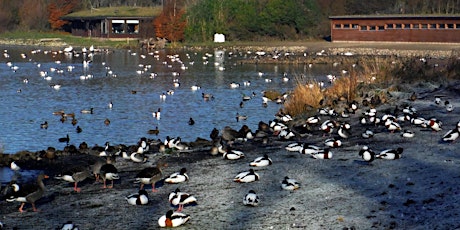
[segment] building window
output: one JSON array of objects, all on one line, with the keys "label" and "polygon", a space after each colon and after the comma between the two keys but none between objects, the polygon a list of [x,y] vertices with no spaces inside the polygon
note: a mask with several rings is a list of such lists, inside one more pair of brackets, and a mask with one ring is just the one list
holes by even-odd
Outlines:
[{"label": "building window", "polygon": [[437,25],[435,24],[429,24],[429,28],[432,29],[436,29],[437,27]]},{"label": "building window", "polygon": [[361,31],[367,31],[368,29],[366,25],[361,25],[360,28]]},{"label": "building window", "polygon": [[112,20],[112,33],[119,34],[123,34],[125,33],[124,24],[125,26],[125,21],[123,20]]},{"label": "building window", "polygon": [[376,30],[376,26],[369,26],[369,30],[373,30],[371,31]]},{"label": "building window", "polygon": [[415,24],[411,25],[414,26],[411,28],[416,29],[420,29],[420,24]]},{"label": "building window", "polygon": [[131,34],[138,34],[139,32],[139,20],[126,20],[127,26],[127,32]]},{"label": "building window", "polygon": [[395,29],[402,29],[402,24],[395,24]]},{"label": "building window", "polygon": [[385,30],[385,27],[383,26],[377,26],[377,28],[380,32],[381,31]]},{"label": "building window", "polygon": [[334,24],[334,28],[337,29],[341,29],[341,24]]},{"label": "building window", "polygon": [[409,24],[404,24],[404,27],[402,28],[406,29],[410,29],[411,27],[411,25]]},{"label": "building window", "polygon": [[428,25],[426,24],[421,24],[420,27],[422,29],[427,29],[428,27]]},{"label": "building window", "polygon": [[343,24],[343,28],[346,29],[350,29],[350,24]]},{"label": "building window", "polygon": [[445,29],[446,28],[446,24],[438,24],[438,28],[441,29]]},{"label": "building window", "polygon": [[447,24],[447,28],[450,29],[454,29],[454,24]]},{"label": "building window", "polygon": [[395,28],[394,24],[387,24],[386,27],[387,25],[387,29],[394,29]]},{"label": "building window", "polygon": [[352,24],[352,28],[354,29],[358,29],[359,27],[359,25],[357,24]]}]

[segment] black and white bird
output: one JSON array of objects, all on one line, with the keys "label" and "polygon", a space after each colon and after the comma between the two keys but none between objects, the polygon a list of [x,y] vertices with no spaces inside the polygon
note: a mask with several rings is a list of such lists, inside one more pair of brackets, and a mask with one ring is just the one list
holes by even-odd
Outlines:
[{"label": "black and white bird", "polygon": [[287,190],[296,190],[300,188],[300,184],[297,180],[290,178],[287,176],[286,175],[281,184],[282,189]]},{"label": "black and white bird", "polygon": [[255,191],[254,190],[250,190],[244,197],[243,200],[243,204],[247,206],[257,206],[259,203],[259,198]]},{"label": "black and white bird", "polygon": [[380,153],[374,156],[377,158],[391,160],[400,159],[403,152],[403,148],[401,147],[399,147],[395,149],[387,149],[380,152]]},{"label": "black and white bird", "polygon": [[142,189],[138,191],[140,192],[131,194],[125,197],[126,201],[127,199],[128,204],[135,205],[144,205],[148,203],[149,201],[148,194],[146,190]]},{"label": "black and white bird", "polygon": [[361,150],[359,152],[359,156],[365,161],[369,163],[373,161],[374,161],[375,157],[375,152],[372,150],[367,146],[363,146]]}]

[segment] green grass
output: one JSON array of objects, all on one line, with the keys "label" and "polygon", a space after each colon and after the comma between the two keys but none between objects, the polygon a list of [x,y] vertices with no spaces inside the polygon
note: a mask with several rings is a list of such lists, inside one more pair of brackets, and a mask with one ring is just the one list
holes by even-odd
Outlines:
[{"label": "green grass", "polygon": [[80,11],[76,12],[66,15],[66,18],[71,18],[92,17],[116,16],[121,17],[151,17],[160,15],[162,11],[162,7],[130,7],[124,6],[126,7],[106,7],[89,10]]},{"label": "green grass", "polygon": [[12,32],[7,32],[0,34],[0,39],[10,40],[14,40],[18,44],[33,45],[39,43],[40,39],[57,38],[61,40],[61,43],[69,44],[73,46],[80,47],[88,47],[92,45],[96,47],[128,48],[138,47],[138,41],[118,40],[113,40],[98,38],[93,38],[73,36],[70,33],[54,32],[24,31],[14,31]]}]

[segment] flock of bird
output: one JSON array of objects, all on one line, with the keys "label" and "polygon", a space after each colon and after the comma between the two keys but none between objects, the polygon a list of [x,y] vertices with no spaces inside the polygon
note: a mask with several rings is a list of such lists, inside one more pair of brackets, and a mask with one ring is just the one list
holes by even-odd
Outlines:
[{"label": "flock of bird", "polygon": [[[360,103],[353,101],[346,105],[343,111],[339,112],[334,108],[328,107],[319,108],[316,114],[301,121],[292,117],[281,110],[276,114],[274,119],[267,123],[260,121],[255,133],[244,124],[239,131],[227,126],[220,131],[215,129],[211,132],[210,136],[214,144],[211,150],[211,154],[216,155],[221,154],[224,160],[239,160],[245,158],[244,152],[236,147],[238,142],[259,141],[265,145],[272,139],[288,142],[285,146],[287,152],[297,152],[315,159],[325,160],[334,158],[333,150],[341,147],[348,139],[372,139],[376,132],[392,134],[399,132],[402,138],[413,138],[415,134],[410,129],[420,128],[438,132],[442,131],[443,123],[434,117],[426,118],[420,116],[415,108],[409,105],[390,111],[379,111],[369,101]],[[138,142],[136,151],[129,152],[124,148],[114,149],[108,141],[98,155],[101,160],[89,165],[73,168],[53,178],[73,183],[73,191],[78,193],[83,191],[77,184],[94,176],[97,182],[102,179],[104,189],[114,189],[114,181],[121,178],[113,159],[120,157],[131,164],[142,164],[147,162],[154,141],[142,137]],[[149,193],[144,189],[145,185],[151,186],[151,193],[157,192],[157,183],[181,184],[189,180],[186,168],[182,168],[176,172],[164,178],[162,170],[167,164],[162,160],[158,160],[154,166],[145,167],[137,172],[134,181],[140,184],[138,191],[125,197],[127,203],[131,205],[145,205],[149,203]],[[168,203],[179,208],[169,211],[158,219],[158,225],[162,227],[175,227],[185,224],[191,219],[190,215],[182,213],[185,206],[198,204],[196,197],[177,188],[168,195]],[[21,185],[12,180],[8,188],[8,194],[7,201],[11,202],[15,201],[21,203],[18,211],[23,212],[25,203],[31,203],[33,211],[38,211],[34,203],[45,195],[44,179],[49,177],[41,173],[37,178],[37,182],[33,185]],[[369,145],[364,145],[356,155],[369,165],[376,159],[394,160],[402,158],[404,149],[401,147],[390,148],[375,152]],[[249,162],[249,170],[240,172],[234,176],[233,181],[239,183],[249,183],[258,181],[261,177],[257,171],[258,167],[269,167],[274,164],[269,155],[265,154]],[[177,151],[186,151],[192,148],[182,141],[180,137],[172,138],[168,137],[161,143],[154,143],[161,146],[159,151],[163,152],[167,149],[173,149]],[[285,175],[280,181],[280,189],[294,191],[301,188],[301,184],[298,179]],[[261,201],[255,189],[250,189],[241,200],[243,204],[249,206],[258,206]],[[460,121],[456,126],[446,132],[442,137],[442,142],[454,142],[459,137],[460,129]],[[441,98],[435,97],[434,105],[450,114],[454,109],[452,103],[446,100],[443,104]],[[306,141],[297,141],[303,139],[307,140],[313,136],[323,139],[322,143],[310,143]],[[161,120],[161,108],[151,114],[155,120]],[[238,113],[236,115],[236,121],[245,121],[247,117]],[[11,169],[18,172],[22,168],[12,161]],[[92,108],[88,110],[82,110],[81,114],[90,114],[94,112]],[[68,135],[58,141],[69,143],[70,139]],[[212,101],[212,95],[203,95],[203,99]],[[59,113],[61,117],[76,117],[65,113]],[[40,127],[45,129],[49,126],[46,121]],[[191,117],[188,125],[193,125],[194,121]],[[240,87],[236,83],[229,87]],[[360,134],[355,130],[364,130]],[[74,225],[69,222],[64,225]]]}]

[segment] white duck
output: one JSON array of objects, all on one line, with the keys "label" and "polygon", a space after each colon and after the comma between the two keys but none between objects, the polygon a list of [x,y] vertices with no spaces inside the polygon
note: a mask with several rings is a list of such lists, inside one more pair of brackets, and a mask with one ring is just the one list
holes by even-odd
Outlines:
[{"label": "white duck", "polygon": [[259,203],[259,198],[255,191],[254,190],[250,190],[244,197],[243,200],[243,204],[247,206],[257,206]]},{"label": "white duck", "polygon": [[187,174],[185,173],[187,172],[186,168],[182,168],[179,172],[176,172],[172,174],[168,177],[165,180],[166,183],[175,184],[184,182],[189,180],[189,178]]},{"label": "white duck", "polygon": [[170,193],[168,197],[171,204],[175,206],[179,206],[177,210],[177,212],[181,212],[182,211],[184,206],[187,205],[196,205],[197,203],[197,199],[193,196],[188,193],[182,192],[181,192],[179,188],[176,188],[176,190]]},{"label": "white duck", "polygon": [[249,163],[250,166],[259,167],[267,166],[272,164],[273,163],[271,159],[269,158],[267,154],[264,154],[264,156],[256,158],[255,160]]},{"label": "white duck", "polygon": [[260,177],[259,176],[257,173],[255,173],[253,169],[249,169],[249,171],[246,171],[238,173],[236,177],[235,175],[234,181],[236,182],[245,183],[253,182],[259,180]]},{"label": "white duck", "polygon": [[300,184],[297,180],[290,178],[287,175],[283,180],[281,184],[282,189],[287,190],[296,190],[300,188]]},{"label": "white duck", "polygon": [[190,220],[190,215],[188,215],[178,212],[174,212],[173,210],[169,210],[167,213],[159,218],[158,223],[160,227],[176,227],[180,226],[184,224]]},{"label": "white duck", "polygon": [[148,194],[144,189],[140,189],[138,193],[134,193],[127,196],[124,198],[127,200],[128,204],[135,205],[143,205],[147,204],[149,200],[148,195]]}]

